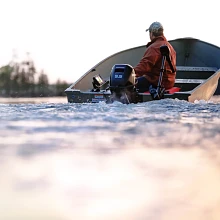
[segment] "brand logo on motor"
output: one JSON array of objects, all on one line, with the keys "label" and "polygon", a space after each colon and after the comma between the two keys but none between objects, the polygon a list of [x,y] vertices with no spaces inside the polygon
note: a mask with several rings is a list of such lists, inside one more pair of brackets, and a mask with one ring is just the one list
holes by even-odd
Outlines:
[{"label": "brand logo on motor", "polygon": [[116,74],[115,73],[115,78],[121,79],[122,77],[122,75]]}]

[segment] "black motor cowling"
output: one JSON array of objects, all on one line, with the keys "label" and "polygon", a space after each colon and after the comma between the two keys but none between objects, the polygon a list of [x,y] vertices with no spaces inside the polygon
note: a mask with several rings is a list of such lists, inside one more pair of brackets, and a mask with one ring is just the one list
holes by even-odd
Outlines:
[{"label": "black motor cowling", "polygon": [[117,64],[112,67],[110,78],[110,86],[113,90],[114,89],[121,87],[119,88],[124,88],[133,85],[134,87],[135,81],[135,74],[132,66],[128,64]]},{"label": "black motor cowling", "polygon": [[137,101],[137,94],[135,86],[135,74],[134,70],[132,66],[128,64],[115,64],[112,68],[110,76],[110,87],[109,87],[112,94],[112,98],[111,96],[112,101],[119,101],[123,103],[136,103]]}]

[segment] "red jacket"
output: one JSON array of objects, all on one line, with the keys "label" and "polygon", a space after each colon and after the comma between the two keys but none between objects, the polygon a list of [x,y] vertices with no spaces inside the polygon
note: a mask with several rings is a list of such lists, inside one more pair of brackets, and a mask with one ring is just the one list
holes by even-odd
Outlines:
[{"label": "red jacket", "polygon": [[176,74],[176,53],[174,49],[170,43],[168,42],[164,36],[155,37],[152,41],[147,44],[147,48],[144,55],[140,61],[134,69],[137,77],[141,76],[145,76],[149,82],[155,86],[157,86],[161,69],[162,60],[162,56],[160,52],[160,46],[165,45],[169,46],[170,52],[171,62],[172,62],[175,72],[173,73],[167,61],[166,60],[165,66],[165,70],[166,70],[163,75],[162,85],[167,89],[171,88],[174,86]]}]

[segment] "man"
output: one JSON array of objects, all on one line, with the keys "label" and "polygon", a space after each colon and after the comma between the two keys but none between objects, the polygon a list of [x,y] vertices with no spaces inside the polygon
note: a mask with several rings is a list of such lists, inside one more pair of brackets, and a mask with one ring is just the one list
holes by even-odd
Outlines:
[{"label": "man", "polygon": [[144,54],[144,55],[136,67],[134,67],[135,72],[137,79],[137,84],[136,86],[138,90],[138,92],[144,92],[149,90],[149,86],[152,85],[155,87],[157,87],[158,82],[161,69],[162,60],[162,56],[160,51],[160,47],[163,45],[167,45],[170,51],[170,56],[171,62],[174,68],[175,72],[173,73],[167,61],[165,64],[165,71],[163,75],[162,86],[166,88],[164,89],[169,89],[173,87],[175,82],[176,72],[176,53],[174,49],[170,43],[168,42],[163,33],[163,26],[158,22],[153,22],[150,26],[146,31],[149,31],[150,40],[151,40],[146,46],[147,48]]}]

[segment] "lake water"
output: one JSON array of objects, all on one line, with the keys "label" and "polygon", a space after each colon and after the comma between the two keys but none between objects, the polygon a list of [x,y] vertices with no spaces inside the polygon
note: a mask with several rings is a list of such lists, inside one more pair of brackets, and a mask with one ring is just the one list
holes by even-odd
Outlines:
[{"label": "lake water", "polygon": [[215,96],[210,102],[198,101],[193,103],[177,100],[163,100],[144,103],[126,105],[116,102],[112,104],[99,103],[95,104],[75,104],[67,103],[66,97],[60,98],[16,99],[0,99],[0,210],[0,220],[7,220],[132,220],[220,220],[220,96]]}]

